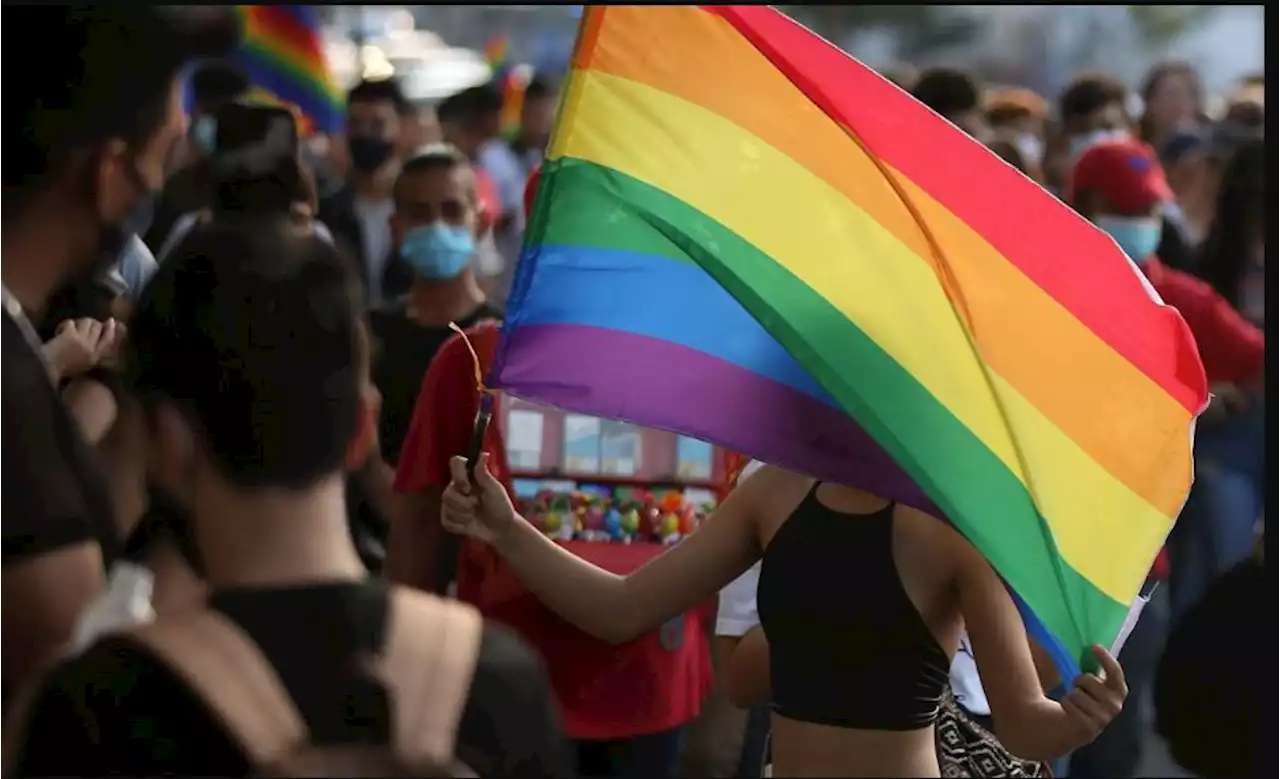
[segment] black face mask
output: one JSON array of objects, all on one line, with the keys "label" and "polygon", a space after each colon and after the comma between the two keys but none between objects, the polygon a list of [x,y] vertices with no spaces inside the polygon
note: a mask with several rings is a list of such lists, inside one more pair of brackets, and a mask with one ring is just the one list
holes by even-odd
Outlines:
[{"label": "black face mask", "polygon": [[392,157],[394,150],[393,142],[380,138],[368,136],[353,136],[348,139],[348,147],[351,161],[357,170],[366,173],[371,173],[379,169]]}]

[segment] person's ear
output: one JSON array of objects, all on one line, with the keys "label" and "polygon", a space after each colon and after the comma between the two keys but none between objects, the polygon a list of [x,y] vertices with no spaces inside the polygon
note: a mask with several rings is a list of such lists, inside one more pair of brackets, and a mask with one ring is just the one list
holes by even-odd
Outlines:
[{"label": "person's ear", "polygon": [[100,219],[104,221],[113,221],[124,213],[128,202],[122,202],[119,196],[122,189],[122,183],[130,178],[126,165],[130,164],[127,145],[124,140],[116,138],[108,142],[97,157],[93,173],[94,194],[96,198],[94,206]]}]

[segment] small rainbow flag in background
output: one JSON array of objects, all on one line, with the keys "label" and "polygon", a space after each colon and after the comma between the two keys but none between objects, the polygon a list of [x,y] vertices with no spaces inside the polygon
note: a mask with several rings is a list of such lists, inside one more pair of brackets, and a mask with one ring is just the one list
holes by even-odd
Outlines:
[{"label": "small rainbow flag in background", "polygon": [[510,60],[510,42],[506,35],[498,35],[489,39],[484,46],[485,57],[493,72],[493,80],[501,89],[502,105],[500,117],[500,130],[503,136],[512,140],[519,130],[525,93],[532,76],[531,67],[520,65],[514,65]]},{"label": "small rainbow flag in background", "polygon": [[677,431],[766,462],[863,488],[944,516],[986,556],[1014,593],[1030,629],[1071,679],[1095,643],[1110,645],[1188,493],[1194,420],[1208,399],[1195,342],[1180,315],[1162,303],[1115,243],[1025,177],[871,70],[768,6],[589,6],[585,12],[558,123],[544,166],[493,369],[492,384],[518,396],[576,411]]},{"label": "small rainbow flag in background", "polygon": [[500,34],[491,37],[485,42],[484,53],[486,61],[494,71],[495,77],[507,66],[510,53],[510,41],[506,35]]},{"label": "small rainbow flag in background", "polygon": [[345,116],[345,95],[331,72],[323,49],[319,20],[313,6],[292,5],[270,6],[236,6],[243,25],[242,45],[232,57],[247,73],[253,85],[252,98],[292,107],[299,116],[302,133],[335,133],[341,130]]}]

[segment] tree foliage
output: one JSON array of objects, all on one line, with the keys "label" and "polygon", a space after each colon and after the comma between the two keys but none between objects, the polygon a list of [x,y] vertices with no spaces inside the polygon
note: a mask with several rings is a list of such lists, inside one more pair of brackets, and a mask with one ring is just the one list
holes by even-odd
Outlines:
[{"label": "tree foliage", "polygon": [[1217,10],[1216,6],[1158,5],[1130,5],[1128,10],[1136,31],[1144,46],[1153,49],[1163,48],[1177,41],[1195,27],[1202,24]]},{"label": "tree foliage", "polygon": [[932,52],[960,44],[972,38],[977,31],[979,23],[976,19],[947,6],[927,5],[787,5],[778,8],[802,23],[829,37],[837,37],[858,29],[882,29],[892,31],[898,39],[901,57],[908,60],[925,58]]}]

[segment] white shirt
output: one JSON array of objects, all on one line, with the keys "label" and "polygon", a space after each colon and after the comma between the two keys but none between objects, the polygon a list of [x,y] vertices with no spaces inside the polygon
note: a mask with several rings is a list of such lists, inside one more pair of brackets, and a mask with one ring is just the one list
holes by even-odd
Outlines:
[{"label": "white shirt", "polygon": [[132,303],[137,303],[143,289],[158,268],[157,261],[145,243],[136,235],[130,235],[120,254],[116,268],[124,282],[127,296]]},{"label": "white shirt", "polygon": [[121,561],[113,565],[104,591],[81,615],[74,632],[72,643],[72,652],[79,653],[103,636],[135,625],[151,623],[156,617],[152,606],[154,576],[150,569],[133,563]]},{"label": "white shirt", "polygon": [[957,702],[969,713],[986,716],[991,715],[990,706],[980,679],[967,632],[962,634],[959,647],[954,656],[950,671],[950,685]]},{"label": "white shirt", "polygon": [[527,176],[519,158],[506,142],[499,139],[495,139],[482,144],[477,155],[479,165],[490,175],[497,190],[504,213],[512,215],[515,232],[522,233],[524,225],[524,193]]},{"label": "white shirt", "polygon": [[[989,702],[982,685],[967,632],[961,635],[960,645],[953,659],[949,677],[952,690],[958,703],[971,713],[986,716],[991,714]],[[1150,598],[1140,594],[1132,603],[1125,620],[1110,650],[1113,656],[1118,656]]]},{"label": "white shirt", "polygon": [[[716,625],[716,636],[740,637],[756,626],[760,624],[757,607],[757,590],[761,564],[758,560],[753,566],[720,591]],[[762,466],[761,462],[754,460],[746,465],[739,477],[739,482]]]},{"label": "white shirt", "polygon": [[497,190],[503,212],[511,216],[511,222],[504,229],[493,232],[490,247],[493,253],[486,258],[483,251],[478,257],[476,269],[483,276],[496,277],[493,296],[500,305],[504,302],[514,275],[514,270],[522,247],[525,224],[524,193],[528,175],[521,160],[504,140],[494,139],[483,144],[478,153],[478,163],[490,176]]},{"label": "white shirt", "polygon": [[354,212],[360,226],[365,264],[366,282],[371,305],[376,306],[383,302],[383,277],[393,245],[393,241],[389,221],[395,209],[393,200],[389,198],[384,200],[371,200],[361,197],[355,197],[353,205]]},{"label": "white shirt", "polygon": [[56,386],[58,382],[58,375],[44,351],[42,342],[24,311],[21,304],[9,291],[6,287],[0,286],[2,293],[3,308],[6,316],[10,317],[17,327],[24,340],[37,356],[46,370],[51,382]]},{"label": "white shirt", "polygon": [[741,637],[760,623],[757,607],[757,591],[761,562],[757,563],[720,591],[715,631],[716,636]]}]

